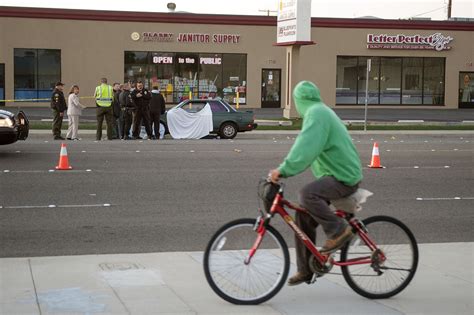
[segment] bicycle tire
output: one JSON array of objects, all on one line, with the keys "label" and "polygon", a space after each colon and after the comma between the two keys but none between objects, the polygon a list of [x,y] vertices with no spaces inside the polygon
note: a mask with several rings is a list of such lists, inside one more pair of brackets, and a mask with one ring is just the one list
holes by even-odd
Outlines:
[{"label": "bicycle tire", "polygon": [[[359,285],[354,279],[350,270],[351,266],[342,266],[341,268],[343,276],[348,285],[357,293],[360,295],[370,299],[383,299],[391,297],[399,293],[407,287],[415,275],[418,264],[419,256],[418,248],[416,240],[413,234],[405,224],[395,218],[387,216],[373,216],[362,221],[369,231],[369,235],[372,239],[371,230],[371,223],[373,227],[375,223],[393,224],[402,230],[409,241],[409,244],[412,251],[412,262],[408,274],[401,284],[392,290],[387,292],[379,293],[371,292]],[[347,243],[341,250],[341,262],[346,261],[348,258],[349,251],[356,238],[354,238],[351,242]],[[378,240],[375,238],[374,240],[378,247],[383,247],[388,245],[378,244]],[[388,253],[387,258],[387,262],[389,262],[390,257]],[[389,244],[395,246],[402,246],[400,245]]]},{"label": "bicycle tire", "polygon": [[[281,274],[270,290],[263,295],[253,299],[240,299],[228,294],[221,289],[215,280],[210,269],[210,259],[211,253],[216,245],[216,240],[220,239],[221,235],[225,235],[226,231],[231,231],[234,227],[243,226],[254,227],[256,219],[245,218],[232,221],[224,225],[213,235],[208,244],[204,253],[203,264],[205,276],[207,281],[214,292],[223,299],[233,304],[244,305],[256,305],[267,301],[276,295],[282,288],[288,276],[290,264],[290,258],[287,245],[284,239],[278,231],[271,226],[266,227],[267,231],[265,232],[271,234],[270,236],[266,234],[264,239],[271,237],[277,242],[281,251],[283,262],[283,269]],[[248,251],[254,243],[248,244],[248,248],[242,249]],[[264,250],[259,249],[255,257],[256,257],[259,252]],[[254,236],[258,236],[256,232]]]}]

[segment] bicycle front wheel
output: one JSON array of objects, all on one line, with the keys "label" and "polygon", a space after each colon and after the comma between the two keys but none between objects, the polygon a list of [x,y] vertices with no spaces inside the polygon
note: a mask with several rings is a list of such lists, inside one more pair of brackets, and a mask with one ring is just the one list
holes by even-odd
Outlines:
[{"label": "bicycle front wheel", "polygon": [[209,242],[204,255],[204,268],[206,279],[215,293],[225,300],[234,304],[255,305],[265,302],[277,294],[282,287],[288,275],[290,262],[288,248],[281,234],[269,225],[259,248],[248,264],[246,262],[250,250],[257,238],[258,234],[254,229],[256,219],[240,219],[228,223],[218,230]]},{"label": "bicycle front wheel", "polygon": [[[377,299],[388,298],[397,294],[403,290],[410,282],[413,278],[417,268],[418,262],[418,247],[414,236],[407,226],[398,220],[394,218],[386,216],[375,216],[362,220],[367,229],[369,237],[376,243],[378,250],[373,253],[359,236],[355,236],[353,240],[344,246],[341,252],[341,261],[354,260],[363,257],[372,256],[372,264],[353,265],[341,267],[343,275],[347,283],[354,291],[363,296],[372,299]],[[381,254],[385,256],[385,260],[380,260]]]}]

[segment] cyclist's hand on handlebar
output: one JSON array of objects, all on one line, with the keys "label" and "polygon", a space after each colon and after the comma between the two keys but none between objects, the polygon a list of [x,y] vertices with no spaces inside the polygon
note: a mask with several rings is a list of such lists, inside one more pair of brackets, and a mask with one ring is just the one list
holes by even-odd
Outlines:
[{"label": "cyclist's hand on handlebar", "polygon": [[270,171],[268,175],[269,180],[274,183],[278,183],[279,180],[281,176],[280,171],[278,169],[274,169]]}]

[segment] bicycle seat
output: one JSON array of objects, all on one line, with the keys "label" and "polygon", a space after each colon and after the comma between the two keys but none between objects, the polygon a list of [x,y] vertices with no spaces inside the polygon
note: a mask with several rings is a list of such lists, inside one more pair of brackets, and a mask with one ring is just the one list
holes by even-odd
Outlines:
[{"label": "bicycle seat", "polygon": [[356,192],[346,197],[340,199],[334,200],[330,200],[332,206],[337,210],[341,210],[348,213],[356,213],[362,209],[361,204],[366,202],[367,198],[373,195],[373,193],[367,190],[360,188],[358,188]]}]

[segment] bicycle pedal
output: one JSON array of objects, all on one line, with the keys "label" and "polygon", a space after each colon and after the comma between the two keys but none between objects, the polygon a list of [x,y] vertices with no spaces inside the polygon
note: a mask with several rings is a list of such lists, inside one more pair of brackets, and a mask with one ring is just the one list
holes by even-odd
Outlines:
[{"label": "bicycle pedal", "polygon": [[312,285],[310,284],[314,284],[317,280],[317,279],[319,276],[315,273],[310,281],[307,281],[307,284]]}]

